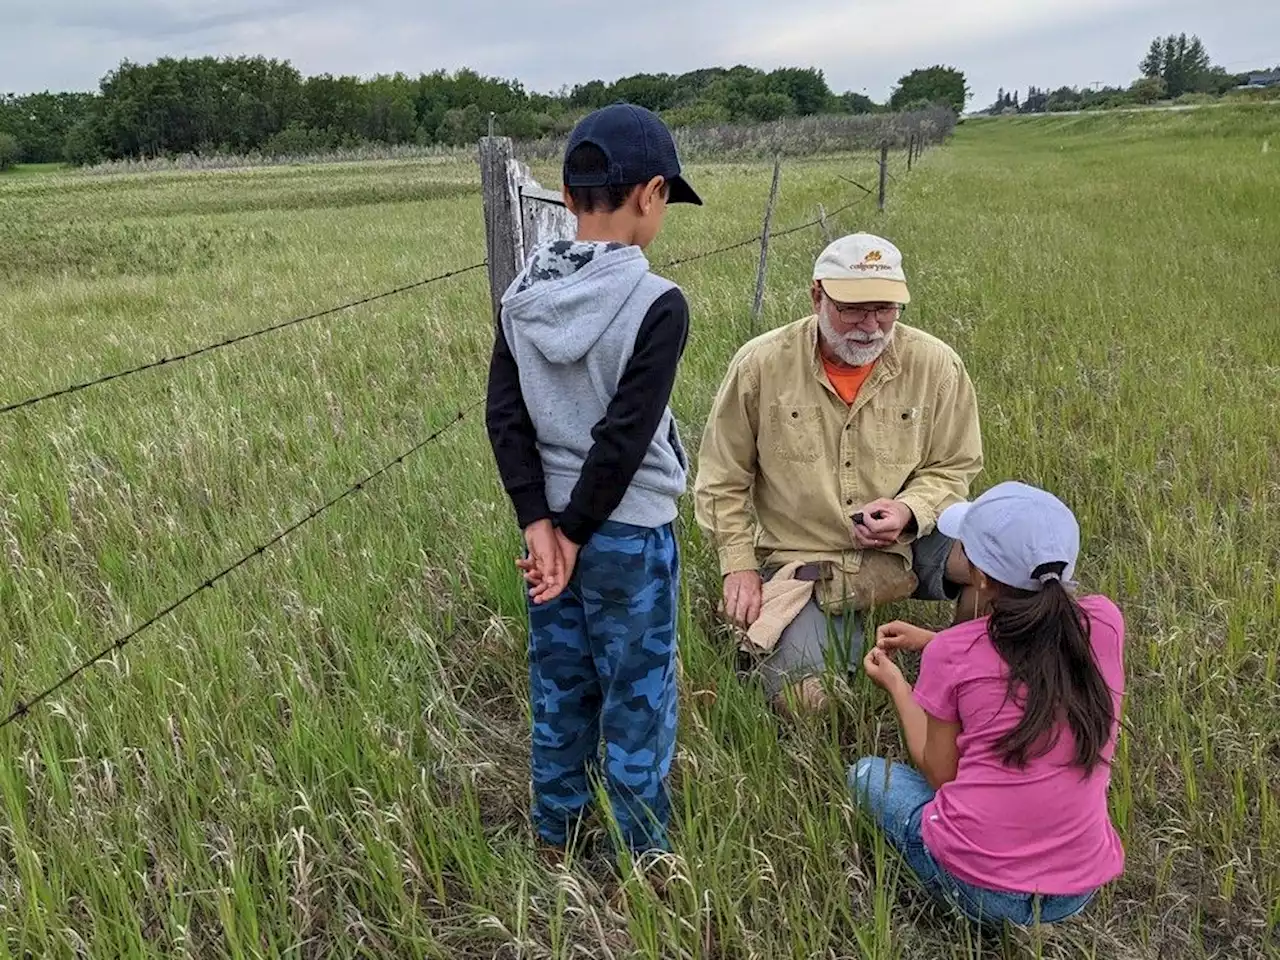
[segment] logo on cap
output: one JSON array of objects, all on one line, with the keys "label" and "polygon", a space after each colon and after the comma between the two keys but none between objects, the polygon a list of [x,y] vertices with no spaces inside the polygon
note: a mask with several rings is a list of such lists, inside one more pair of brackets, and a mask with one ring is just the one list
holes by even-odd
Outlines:
[{"label": "logo on cap", "polygon": [[880,250],[873,249],[864,255],[861,261],[850,265],[851,270],[878,272],[891,272],[894,268],[888,264],[882,263],[883,255]]}]

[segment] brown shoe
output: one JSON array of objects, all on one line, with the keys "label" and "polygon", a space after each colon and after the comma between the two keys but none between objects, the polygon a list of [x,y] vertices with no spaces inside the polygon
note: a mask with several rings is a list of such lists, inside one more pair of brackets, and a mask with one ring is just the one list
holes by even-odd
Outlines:
[{"label": "brown shoe", "polygon": [[813,716],[825,712],[829,704],[829,698],[822,684],[821,677],[809,676],[789,686],[774,701],[774,706],[777,711],[789,719],[797,719],[803,716]]}]

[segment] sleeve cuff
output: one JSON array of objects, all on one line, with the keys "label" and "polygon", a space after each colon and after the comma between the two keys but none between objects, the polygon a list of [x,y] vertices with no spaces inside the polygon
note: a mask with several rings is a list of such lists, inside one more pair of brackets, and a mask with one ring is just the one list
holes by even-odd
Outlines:
[{"label": "sleeve cuff", "polygon": [[561,532],[571,541],[580,547],[585,545],[599,528],[600,523],[570,509],[560,516],[558,525]]},{"label": "sleeve cuff", "polygon": [[734,573],[748,571],[758,571],[759,565],[754,547],[750,546],[735,546],[719,549],[719,560],[722,577]]},{"label": "sleeve cuff", "polygon": [[528,489],[511,492],[510,496],[516,513],[517,522],[522,530],[532,524],[550,517],[551,513],[547,503],[544,491],[540,486]]},{"label": "sleeve cuff", "polygon": [[904,543],[916,539],[920,539],[928,536],[935,530],[937,521],[937,514],[933,507],[921,498],[907,493],[894,499],[907,506],[915,517],[916,529],[914,535],[902,537]]}]

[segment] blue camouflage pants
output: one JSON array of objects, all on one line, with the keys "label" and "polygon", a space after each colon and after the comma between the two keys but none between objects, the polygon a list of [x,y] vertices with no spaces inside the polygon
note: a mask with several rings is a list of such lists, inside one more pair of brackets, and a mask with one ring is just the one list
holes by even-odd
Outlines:
[{"label": "blue camouflage pants", "polygon": [[564,593],[542,607],[529,604],[530,628],[529,658],[532,732],[533,821],[540,836],[549,843],[564,846],[591,799],[591,781],[603,775],[605,789],[624,842],[635,852],[669,849],[667,779],[674,755],[677,717],[676,660],[676,619],[678,606],[679,550],[671,525],[653,529],[607,521],[580,551],[577,567]]}]

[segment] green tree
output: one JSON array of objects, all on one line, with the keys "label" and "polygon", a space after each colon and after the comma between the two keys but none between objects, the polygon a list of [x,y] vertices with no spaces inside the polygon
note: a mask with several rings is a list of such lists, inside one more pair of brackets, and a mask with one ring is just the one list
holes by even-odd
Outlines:
[{"label": "green tree", "polygon": [[1144,104],[1148,104],[1158,101],[1167,95],[1167,88],[1163,77],[1145,77],[1134,82],[1129,89],[1129,95],[1133,102]]},{"label": "green tree", "polygon": [[846,92],[838,97],[836,101],[836,109],[851,114],[869,114],[877,112],[880,108],[872,99],[862,94],[851,92]]},{"label": "green tree", "polygon": [[66,135],[63,146],[63,158],[66,162],[76,166],[86,166],[99,162],[105,158],[106,153],[98,120],[94,115],[85,115],[73,125]]},{"label": "green tree", "polygon": [[891,96],[890,105],[895,110],[902,110],[919,103],[940,104],[950,106],[958,113],[963,112],[971,94],[963,72],[946,66],[936,65],[928,68],[914,70],[900,79]]},{"label": "green tree", "polygon": [[747,116],[758,122],[770,122],[778,120],[794,112],[795,105],[791,98],[781,92],[751,94],[746,100],[744,106],[744,110]]},{"label": "green tree", "polygon": [[6,171],[18,162],[21,154],[21,148],[16,137],[6,132],[0,132],[0,172]]},{"label": "green tree", "polygon": [[1153,39],[1146,55],[1139,64],[1143,78],[1148,80],[1159,79],[1163,81],[1166,96],[1174,98],[1190,92],[1210,92],[1221,83],[1221,77],[1215,73],[1205,46],[1198,36],[1188,37],[1183,33]]},{"label": "green tree", "polygon": [[637,74],[617,81],[611,89],[609,100],[621,100],[644,107],[652,111],[659,112],[675,105],[675,95],[676,91],[675,78],[666,74]]},{"label": "green tree", "polygon": [[763,79],[768,93],[780,93],[790,100],[789,111],[804,116],[815,115],[831,109],[833,105],[833,95],[821,71],[816,69],[783,68],[772,71]]}]

